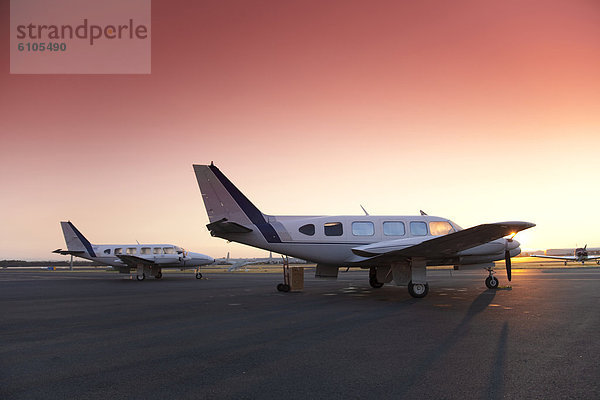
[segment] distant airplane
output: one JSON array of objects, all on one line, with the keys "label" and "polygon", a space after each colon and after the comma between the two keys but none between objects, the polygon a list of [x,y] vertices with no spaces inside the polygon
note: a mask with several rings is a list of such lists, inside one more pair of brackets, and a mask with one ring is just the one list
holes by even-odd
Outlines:
[{"label": "distant airplane", "polygon": [[202,277],[200,266],[213,263],[215,259],[203,254],[189,252],[178,246],[167,244],[139,244],[101,245],[91,244],[72,223],[62,221],[61,225],[67,246],[67,250],[58,249],[52,252],[64,255],[72,255],[96,262],[103,265],[109,265],[119,270],[120,273],[130,273],[133,268],[137,271],[137,280],[141,281],[145,279],[147,275],[151,275],[158,279],[162,278],[162,268],[195,268],[197,280]]},{"label": "distant airplane", "polygon": [[575,262],[580,262],[583,264],[587,261],[596,260],[596,263],[600,265],[600,255],[594,256],[589,256],[587,249],[587,244],[582,248],[575,248],[573,256],[562,256],[540,255],[532,255],[532,257],[535,257],[553,259],[564,260],[564,266],[570,261]]},{"label": "distant airplane", "polygon": [[[490,288],[498,288],[498,281],[494,275],[494,261],[505,259],[508,278],[511,281],[511,258],[520,253],[519,243],[511,238],[502,238],[536,225],[528,222],[503,222],[480,225],[464,230],[450,220],[426,215],[412,216],[275,216],[263,214],[212,162],[211,165],[193,165],[210,223],[206,226],[213,236],[299,258],[317,263],[316,277],[337,278],[340,267],[358,267],[369,270],[369,280],[372,287],[377,288],[393,280],[398,285],[407,286],[411,296],[419,298],[427,295],[429,288],[426,275],[426,265],[482,266],[489,271],[485,284]],[[280,284],[277,290],[288,291],[290,285]]]}]

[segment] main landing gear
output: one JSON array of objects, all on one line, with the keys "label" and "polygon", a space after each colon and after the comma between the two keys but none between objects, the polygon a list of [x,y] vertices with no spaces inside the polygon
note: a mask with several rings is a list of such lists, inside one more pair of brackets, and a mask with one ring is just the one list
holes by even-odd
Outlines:
[{"label": "main landing gear", "polygon": [[428,293],[429,287],[427,283],[424,284],[420,283],[415,284],[411,280],[408,284],[408,290],[410,295],[415,298],[421,298],[425,297]]},{"label": "main landing gear", "polygon": [[160,271],[154,276],[156,280],[157,279],[161,279],[162,277],[162,272]]},{"label": "main landing gear", "polygon": [[201,279],[202,277],[202,273],[200,272],[200,268],[198,267],[195,272],[195,275],[196,279]]},{"label": "main landing gear", "polygon": [[377,281],[377,272],[376,268],[370,268],[369,273],[369,283],[372,288],[379,288],[383,287],[384,283],[381,283]]},{"label": "main landing gear", "polygon": [[491,267],[486,269],[489,273],[489,275],[486,279],[485,282],[486,286],[490,289],[497,289],[499,284],[499,283],[498,279],[494,276],[495,272]]},{"label": "main landing gear", "polygon": [[143,274],[138,274],[136,277],[138,281],[142,281],[144,280],[146,276],[145,277],[145,273],[141,273]]}]

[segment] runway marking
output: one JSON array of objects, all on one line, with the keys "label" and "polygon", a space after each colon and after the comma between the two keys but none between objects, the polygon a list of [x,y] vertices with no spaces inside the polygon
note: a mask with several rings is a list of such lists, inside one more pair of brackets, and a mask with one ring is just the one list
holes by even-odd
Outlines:
[{"label": "runway marking", "polygon": [[489,307],[501,307],[501,305],[497,304],[489,304]]}]

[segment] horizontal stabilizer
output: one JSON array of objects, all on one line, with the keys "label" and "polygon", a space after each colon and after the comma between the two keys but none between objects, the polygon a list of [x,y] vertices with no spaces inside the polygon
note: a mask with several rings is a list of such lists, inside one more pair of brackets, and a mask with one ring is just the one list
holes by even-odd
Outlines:
[{"label": "horizontal stabilizer", "polygon": [[85,251],[73,251],[58,249],[57,249],[52,252],[53,253],[55,253],[63,255],[72,255],[77,256],[81,255],[85,253]]},{"label": "horizontal stabilizer", "polygon": [[248,233],[253,231],[253,230],[240,224],[233,222],[228,221],[224,218],[220,220],[209,224],[207,224],[207,228],[212,232],[217,233]]}]

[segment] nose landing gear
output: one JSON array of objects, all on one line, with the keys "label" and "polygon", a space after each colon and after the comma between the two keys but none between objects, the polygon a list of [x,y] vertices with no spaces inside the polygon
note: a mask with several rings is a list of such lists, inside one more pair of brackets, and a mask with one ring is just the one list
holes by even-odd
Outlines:
[{"label": "nose landing gear", "polygon": [[489,274],[485,281],[486,286],[490,289],[497,289],[499,284],[499,283],[498,279],[494,276],[495,272],[492,267],[488,267],[490,268],[486,268]]}]

